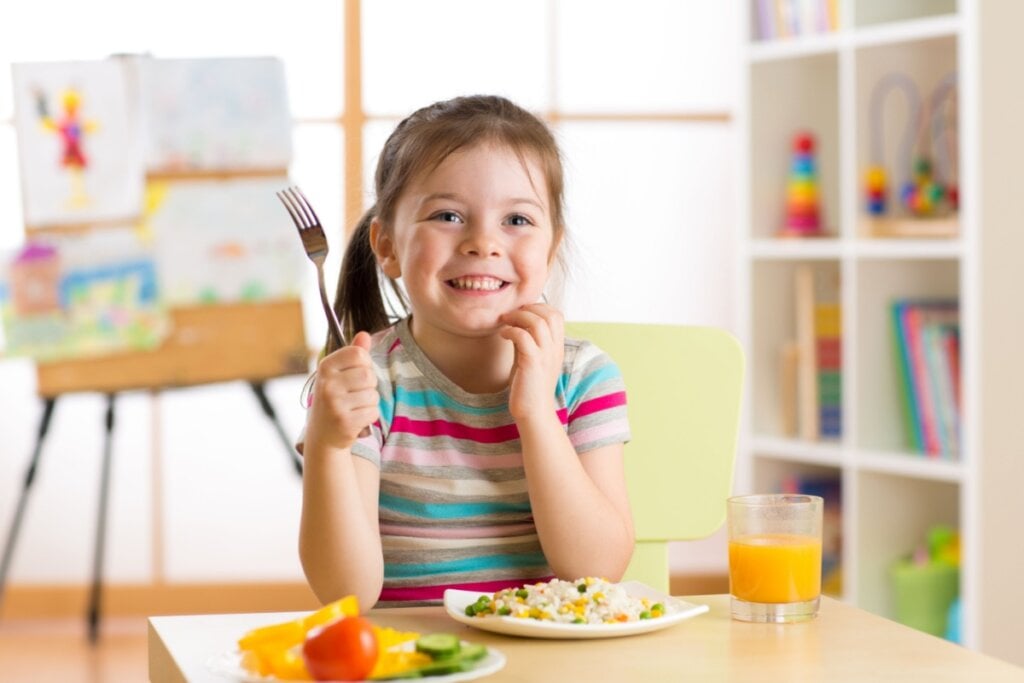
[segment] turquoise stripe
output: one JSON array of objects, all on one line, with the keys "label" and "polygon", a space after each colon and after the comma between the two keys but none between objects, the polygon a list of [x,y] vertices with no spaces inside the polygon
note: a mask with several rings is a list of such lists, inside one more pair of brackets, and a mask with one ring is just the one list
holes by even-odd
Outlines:
[{"label": "turquoise stripe", "polygon": [[[418,391],[410,391],[399,385],[395,390],[395,402],[415,408],[442,408],[449,409],[472,415],[489,415],[507,412],[507,404],[488,407],[468,406],[440,392],[430,389]],[[569,381],[569,375],[563,373],[559,378],[556,388],[556,396],[560,397],[564,395]],[[387,417],[389,422],[394,410],[393,406],[387,406],[387,412],[385,412],[385,405],[383,397],[381,403],[381,415]]]},{"label": "turquoise stripe", "polygon": [[604,365],[583,377],[577,385],[571,388],[566,399],[566,406],[574,406],[580,398],[590,393],[593,387],[603,382],[621,378],[621,373],[616,364],[610,362]]},{"label": "turquoise stripe", "polygon": [[478,407],[465,405],[446,395],[434,390],[410,391],[399,385],[395,391],[395,402],[416,408],[444,408],[474,415],[487,415],[499,413],[507,410],[507,405],[503,404],[491,407]]},{"label": "turquoise stripe", "polygon": [[483,502],[469,503],[432,503],[415,501],[385,493],[381,493],[379,497],[379,504],[382,508],[408,515],[430,519],[452,519],[490,515],[505,512],[530,512],[531,508],[528,501],[517,503]]},{"label": "turquoise stripe", "polygon": [[524,554],[506,555],[492,555],[431,563],[405,564],[385,564],[384,573],[384,579],[393,579],[422,577],[426,575],[458,573],[507,568],[517,568],[531,566],[542,566],[546,564],[546,560],[542,552]]},{"label": "turquoise stripe", "polygon": [[569,373],[561,373],[557,381],[555,393],[557,399],[562,402],[567,392],[570,378]]},{"label": "turquoise stripe", "polygon": [[390,425],[393,421],[395,403],[381,395],[379,402],[380,421],[382,425]]}]

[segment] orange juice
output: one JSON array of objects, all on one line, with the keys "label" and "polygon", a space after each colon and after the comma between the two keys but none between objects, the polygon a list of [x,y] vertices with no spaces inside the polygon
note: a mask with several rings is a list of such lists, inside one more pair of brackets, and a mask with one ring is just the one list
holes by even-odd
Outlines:
[{"label": "orange juice", "polygon": [[740,600],[756,603],[791,603],[812,600],[820,595],[821,575],[821,542],[819,537],[794,534],[758,534],[737,537],[729,541],[730,593]]}]

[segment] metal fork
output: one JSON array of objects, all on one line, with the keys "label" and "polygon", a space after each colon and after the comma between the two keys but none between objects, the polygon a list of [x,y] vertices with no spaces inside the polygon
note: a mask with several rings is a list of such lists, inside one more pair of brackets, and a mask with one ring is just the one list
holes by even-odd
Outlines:
[{"label": "metal fork", "polygon": [[322,225],[306,197],[296,185],[275,193],[288,211],[300,235],[305,252],[316,267],[321,301],[330,329],[336,340],[339,348],[346,345],[340,324],[333,309],[330,304],[326,293],[323,270],[323,265],[328,252],[328,245]]}]

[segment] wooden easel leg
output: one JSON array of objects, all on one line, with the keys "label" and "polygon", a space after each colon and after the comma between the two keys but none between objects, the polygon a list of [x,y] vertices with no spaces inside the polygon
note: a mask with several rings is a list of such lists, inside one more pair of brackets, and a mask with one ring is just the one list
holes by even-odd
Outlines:
[{"label": "wooden easel leg", "polygon": [[2,614],[4,591],[6,584],[7,575],[23,519],[29,493],[33,485],[43,445],[51,420],[57,397],[44,397],[43,402],[43,410],[38,428],[36,441],[26,473],[14,516],[9,529],[0,566],[0,614]]},{"label": "wooden easel leg", "polygon": [[291,460],[296,471],[301,479],[303,470],[302,462],[294,447],[293,443],[286,434],[265,391],[265,384],[261,382],[251,382],[250,384],[259,402],[264,413],[271,422],[279,436]]},{"label": "wooden easel leg", "polygon": [[97,526],[94,556],[93,579],[87,617],[89,642],[93,644],[97,643],[99,626],[103,561],[104,556],[110,476],[112,456],[112,440],[114,424],[115,394],[108,394],[107,408],[105,422],[104,452],[101,477]]}]

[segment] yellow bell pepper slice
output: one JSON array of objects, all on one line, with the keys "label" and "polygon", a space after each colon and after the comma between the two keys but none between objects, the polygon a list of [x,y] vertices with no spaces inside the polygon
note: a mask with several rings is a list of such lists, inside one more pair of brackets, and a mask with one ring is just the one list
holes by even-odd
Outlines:
[{"label": "yellow bell pepper slice", "polygon": [[311,629],[331,622],[343,617],[356,616],[359,612],[358,601],[355,595],[350,595],[331,603],[304,617],[289,621],[257,628],[249,631],[238,642],[238,648],[243,651],[255,649],[270,643],[280,644],[288,647],[303,642]]},{"label": "yellow bell pepper slice", "polygon": [[282,644],[286,647],[302,642],[305,636],[305,631],[300,620],[295,620],[253,629],[245,634],[238,642],[239,650],[246,651],[260,649],[269,644]]},{"label": "yellow bell pepper slice", "polygon": [[344,617],[359,616],[359,606],[357,596],[349,595],[326,605],[302,619],[302,625],[306,632],[314,628],[337,620]]},{"label": "yellow bell pepper slice", "polygon": [[264,676],[272,676],[284,680],[310,679],[299,646],[304,642],[310,630],[342,618],[359,615],[358,600],[353,594],[328,604],[304,617],[285,622],[252,629],[239,639],[238,646],[242,653],[242,665],[246,670]]}]

